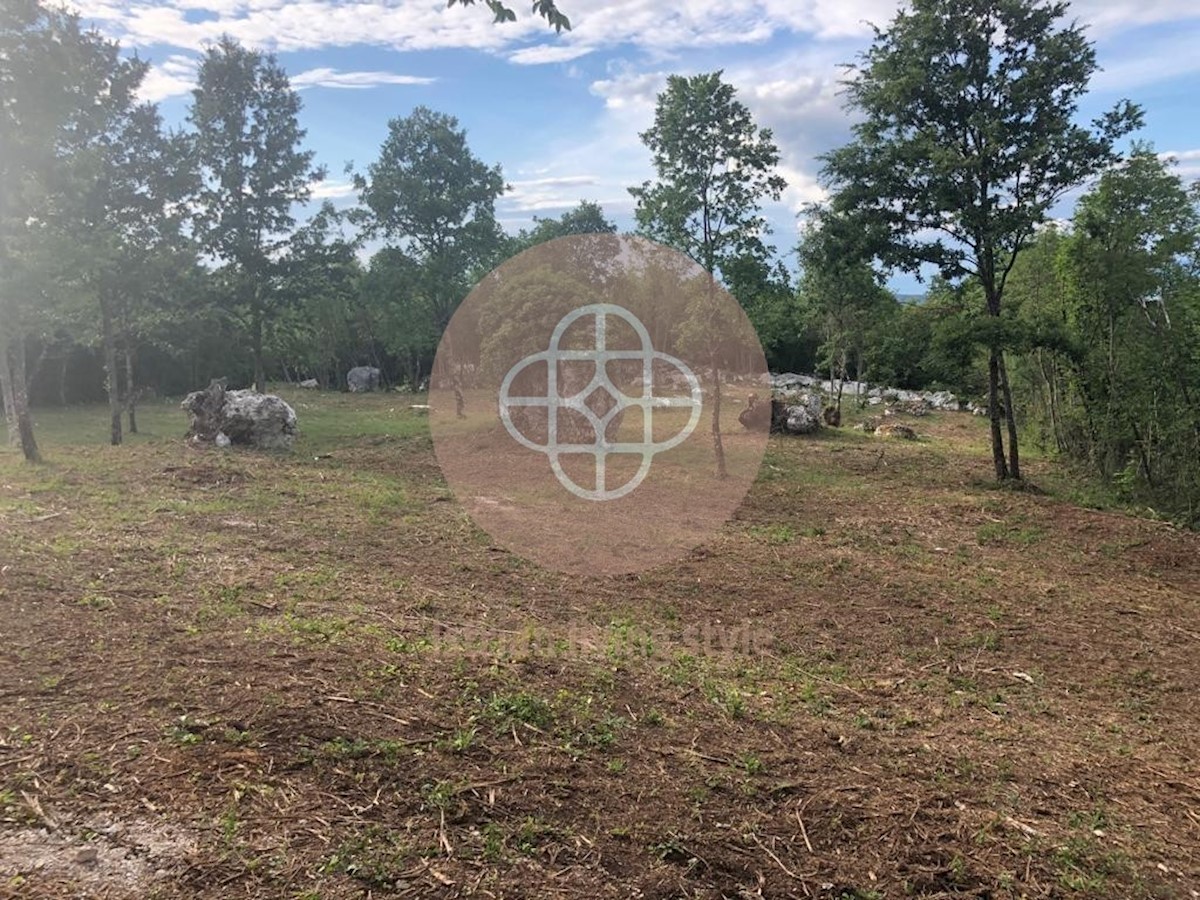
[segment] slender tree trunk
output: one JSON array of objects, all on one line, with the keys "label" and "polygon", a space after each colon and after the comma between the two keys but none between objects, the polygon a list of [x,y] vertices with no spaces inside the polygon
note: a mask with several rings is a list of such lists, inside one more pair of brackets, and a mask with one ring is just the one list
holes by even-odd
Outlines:
[{"label": "slender tree trunk", "polygon": [[263,360],[263,325],[261,311],[255,310],[253,322],[252,347],[254,370],[253,382],[254,390],[260,393],[266,393],[265,370]]},{"label": "slender tree trunk", "polygon": [[129,433],[134,434],[138,433],[136,416],[137,396],[134,374],[134,353],[127,335],[124,350],[126,399]]},{"label": "slender tree trunk", "polygon": [[69,348],[64,348],[63,353],[59,360],[58,379],[58,397],[60,405],[64,407],[67,405],[67,378],[69,369],[70,353]]},{"label": "slender tree trunk", "polygon": [[1005,480],[1009,475],[1001,428],[1000,391],[1000,351],[994,347],[990,350],[988,369],[988,413],[990,421],[993,458],[997,480]]},{"label": "slender tree trunk", "polygon": [[26,460],[31,463],[40,463],[42,459],[35,439],[32,420],[29,411],[26,372],[25,346],[23,335],[10,343],[0,337],[0,378],[9,383],[5,395],[11,394],[13,415],[21,449]]},{"label": "slender tree trunk", "polygon": [[1009,443],[1008,466],[1010,479],[1021,480],[1019,457],[1018,438],[1012,399],[1011,387],[1007,376],[1007,372],[1002,350],[999,354],[1000,377],[1003,395]]},{"label": "slender tree trunk", "polygon": [[106,376],[106,385],[110,418],[110,441],[113,446],[121,445],[123,439],[122,428],[122,407],[119,387],[118,352],[112,312],[111,298],[102,293],[100,301],[101,310],[102,337]]},{"label": "slender tree trunk", "polygon": [[713,379],[713,404],[712,431],[714,451],[718,478],[725,479],[728,475],[720,421],[722,397],[721,386],[721,370],[719,365],[716,361],[716,355],[714,350],[712,367]]},{"label": "slender tree trunk", "polygon": [[16,447],[20,445],[20,438],[17,420],[15,399],[7,349],[7,340],[4,335],[0,333],[0,395],[3,403],[7,432],[7,438],[9,446]]}]

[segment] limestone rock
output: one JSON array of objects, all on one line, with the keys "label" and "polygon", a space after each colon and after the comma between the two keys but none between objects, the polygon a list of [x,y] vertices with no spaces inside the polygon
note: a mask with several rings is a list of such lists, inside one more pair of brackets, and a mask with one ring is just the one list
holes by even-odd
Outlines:
[{"label": "limestone rock", "polygon": [[879,437],[903,439],[904,440],[916,440],[917,436],[916,432],[908,426],[897,423],[886,423],[879,426],[875,429],[874,434]]},{"label": "limestone rock", "polygon": [[349,391],[354,393],[365,392],[371,392],[379,389],[381,381],[381,371],[376,367],[360,366],[348,370],[346,378]]},{"label": "limestone rock", "polygon": [[297,419],[294,410],[279,397],[250,390],[226,391],[224,379],[213,381],[206,390],[190,393],[180,405],[189,416],[188,439],[196,443],[211,443],[217,446],[241,445],[264,450],[291,450],[297,428]]}]

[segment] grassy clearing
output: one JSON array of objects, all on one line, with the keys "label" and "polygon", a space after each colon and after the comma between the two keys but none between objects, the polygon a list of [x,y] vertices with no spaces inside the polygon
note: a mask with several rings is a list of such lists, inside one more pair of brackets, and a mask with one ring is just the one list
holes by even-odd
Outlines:
[{"label": "grassy clearing", "polygon": [[906,445],[843,429],[812,439],[773,440],[753,492],[721,534],[680,562],[624,578],[561,577],[497,550],[451,499],[433,459],[425,420],[407,395],[284,394],[300,413],[302,434],[292,455],[198,452],[178,440],[184,417],[171,402],[142,408],[143,433],[123,448],[106,448],[104,409],[38,412],[48,465],[32,469],[0,450],[0,588],[6,653],[0,655],[0,883],[24,896],[195,897],[224,893],[250,897],[493,896],[1192,897],[1200,882],[1197,763],[1200,540],[1157,522],[1071,504],[1074,476],[1031,454],[1028,467],[1045,494],[991,490],[984,423],[961,414],[911,420],[923,439]]}]

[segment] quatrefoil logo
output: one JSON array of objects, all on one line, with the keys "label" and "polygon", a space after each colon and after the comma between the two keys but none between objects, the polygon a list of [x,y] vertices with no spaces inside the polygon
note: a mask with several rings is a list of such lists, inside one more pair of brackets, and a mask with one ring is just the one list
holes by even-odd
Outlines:
[{"label": "quatrefoil logo", "polygon": [[[715,537],[744,499],[756,476],[768,438],[766,430],[744,426],[738,417],[754,397],[764,403],[770,391],[764,355],[753,328],[738,302],[687,256],[642,238],[609,234],[562,237],[522,252],[483,277],[455,311],[439,343],[429,379],[428,420],[437,460],[457,507],[446,506],[445,528],[430,536],[456,563],[481,573],[508,571],[503,552],[519,555],[548,568],[585,576],[635,572],[675,560]],[[481,542],[455,511],[460,508],[489,538]],[[427,477],[416,457],[403,462],[415,478]]]},{"label": "quatrefoil logo", "polygon": [[[500,388],[499,411],[508,433],[523,446],[546,455],[559,483],[577,497],[592,501],[611,501],[627,495],[639,486],[650,471],[655,455],[676,447],[690,436],[700,419],[703,404],[700,383],[692,369],[675,357],[654,349],[647,329],[635,315],[618,305],[601,303],[579,307],[560,320],[551,335],[548,349],[525,357],[509,370]],[[653,410],[682,407],[691,411],[686,423],[666,440],[654,440]],[[654,395],[656,363],[667,365],[685,380],[690,392],[686,398]],[[595,373],[580,390],[562,397],[558,380],[561,363],[588,363]],[[546,394],[534,397],[512,395],[514,379],[533,366],[544,366],[547,373]],[[639,440],[613,441],[607,436],[614,421],[632,406],[642,411]],[[527,436],[513,419],[513,408],[544,408],[547,422],[545,438]],[[609,363],[636,363],[640,371],[640,393],[632,397],[611,381]],[[594,488],[579,485],[563,467],[562,458],[568,455],[587,455],[594,459]],[[635,349],[612,349],[607,346],[609,316],[626,323],[636,335],[640,346]],[[609,487],[608,460],[620,454],[639,458],[638,469],[621,484]],[[580,320],[592,320],[593,348],[567,349],[561,346],[565,334]],[[591,430],[591,441],[572,441],[560,426],[563,411],[582,416]],[[607,410],[593,408],[607,400]]]}]

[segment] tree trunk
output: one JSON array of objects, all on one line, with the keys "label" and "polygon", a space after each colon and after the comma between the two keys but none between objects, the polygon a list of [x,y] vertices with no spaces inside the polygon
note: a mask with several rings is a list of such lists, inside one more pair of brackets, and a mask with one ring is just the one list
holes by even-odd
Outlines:
[{"label": "tree trunk", "polygon": [[7,339],[0,334],[0,395],[3,405],[7,430],[7,437],[9,446],[16,447],[20,444],[20,439],[17,421],[15,400],[7,350]]},{"label": "tree trunk", "polygon": [[254,315],[252,339],[253,343],[252,349],[254,369],[253,384],[254,390],[260,393],[266,393],[265,370],[263,360],[263,326],[261,312],[256,310]]},{"label": "tree trunk", "polygon": [[1003,393],[1005,412],[1009,443],[1009,454],[1008,463],[1009,477],[1016,480],[1022,480],[1019,461],[1018,437],[1012,400],[1011,389],[1003,356],[1002,350],[999,355],[1000,379]]},{"label": "tree trunk", "polygon": [[58,381],[58,397],[60,405],[64,407],[67,405],[67,386],[70,356],[70,348],[64,348],[62,355],[59,360]]},{"label": "tree trunk", "polygon": [[263,355],[264,327],[265,312],[263,303],[261,278],[255,272],[251,296],[251,331],[253,366],[253,389],[260,393],[266,393],[266,381]]},{"label": "tree trunk", "polygon": [[993,457],[997,480],[1004,481],[1009,475],[1001,427],[1001,414],[999,401],[1000,383],[1000,351],[994,347],[990,350],[988,369],[988,413],[990,421]]},{"label": "tree trunk", "polygon": [[22,336],[10,343],[0,337],[0,379],[8,383],[4,395],[11,395],[13,416],[21,449],[26,460],[32,463],[40,463],[42,459],[34,436],[33,425],[28,406],[28,399],[24,340]]},{"label": "tree trunk", "polygon": [[712,429],[713,442],[718,478],[724,479],[728,476],[720,423],[721,405],[722,396],[721,391],[721,371],[714,351],[712,368],[713,376],[713,406]]},{"label": "tree trunk", "polygon": [[128,429],[131,434],[138,433],[136,417],[137,393],[135,386],[134,369],[134,353],[127,337],[124,349],[125,367],[126,403],[128,419]]},{"label": "tree trunk", "polygon": [[123,439],[122,428],[122,407],[119,388],[118,353],[110,299],[102,294],[100,299],[101,311],[102,337],[106,376],[106,386],[110,418],[110,441],[113,446],[121,445]]}]

